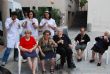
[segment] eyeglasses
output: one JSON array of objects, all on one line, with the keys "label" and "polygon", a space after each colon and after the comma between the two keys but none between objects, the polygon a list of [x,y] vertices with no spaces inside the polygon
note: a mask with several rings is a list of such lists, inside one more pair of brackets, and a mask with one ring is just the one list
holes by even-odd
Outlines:
[{"label": "eyeglasses", "polygon": [[45,36],[50,36],[50,34],[45,34]]}]

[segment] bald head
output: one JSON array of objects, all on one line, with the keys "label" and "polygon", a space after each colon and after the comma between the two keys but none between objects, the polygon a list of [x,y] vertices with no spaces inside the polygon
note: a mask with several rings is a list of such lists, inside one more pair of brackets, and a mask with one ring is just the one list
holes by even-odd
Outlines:
[{"label": "bald head", "polygon": [[109,36],[109,32],[107,30],[105,33],[104,31],[104,36]]}]

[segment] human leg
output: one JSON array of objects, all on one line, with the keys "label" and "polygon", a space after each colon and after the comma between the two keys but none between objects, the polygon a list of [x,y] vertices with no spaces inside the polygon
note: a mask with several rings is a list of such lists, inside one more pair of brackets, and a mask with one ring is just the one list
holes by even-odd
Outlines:
[{"label": "human leg", "polygon": [[101,66],[102,56],[103,55],[99,53],[99,59],[97,65],[97,66]]},{"label": "human leg", "polygon": [[42,71],[45,72],[46,71],[45,66],[45,60],[43,60],[45,59],[41,60]]},{"label": "human leg", "polygon": [[35,74],[36,72],[37,62],[37,58],[32,58],[32,73]]},{"label": "human leg", "polygon": [[16,48],[14,48],[14,58],[13,56],[15,62],[16,60],[17,62],[18,54],[18,49]]},{"label": "human leg", "polygon": [[51,61],[51,66],[50,70],[51,74],[55,73],[54,72],[55,64],[55,58],[52,58]]},{"label": "human leg", "polygon": [[72,49],[66,49],[69,51],[66,51],[67,62],[68,68],[72,68],[70,69],[75,68],[76,68],[75,64],[73,60],[72,53]]},{"label": "human leg", "polygon": [[11,49],[12,48],[6,48],[6,49],[3,56],[2,61],[4,64],[1,65],[5,65],[8,59]]},{"label": "human leg", "polygon": [[95,57],[96,53],[93,49],[92,52],[92,57],[90,61],[90,63],[94,62],[95,61]]}]

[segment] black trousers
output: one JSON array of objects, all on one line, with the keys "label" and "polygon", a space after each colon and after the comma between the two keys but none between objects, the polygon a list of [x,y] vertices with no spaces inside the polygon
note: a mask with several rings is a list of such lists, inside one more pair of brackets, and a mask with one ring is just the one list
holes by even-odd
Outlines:
[{"label": "black trousers", "polygon": [[14,57],[13,57],[15,61],[17,57],[18,59],[18,49],[16,48],[14,48]]},{"label": "black trousers", "polygon": [[60,54],[61,58],[60,56],[61,60],[60,62],[62,67],[63,65],[64,67],[64,63],[66,62],[67,59],[67,63],[68,67],[72,66],[70,65],[74,63],[73,60],[72,55],[73,53],[71,48],[67,47],[63,48],[65,47],[58,47],[56,52],[59,54]]}]

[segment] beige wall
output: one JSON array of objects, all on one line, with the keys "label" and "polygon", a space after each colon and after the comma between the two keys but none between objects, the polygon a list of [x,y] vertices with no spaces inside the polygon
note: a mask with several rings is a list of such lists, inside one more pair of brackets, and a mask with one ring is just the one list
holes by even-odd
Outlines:
[{"label": "beige wall", "polygon": [[[34,5],[37,9],[37,7],[51,7],[55,8],[60,9],[61,13],[65,15],[64,18],[65,22],[63,22],[67,25],[68,24],[68,25],[72,25],[72,22],[68,23],[68,17],[68,16],[72,16],[70,15],[68,15],[68,11],[72,12],[71,13],[76,11],[77,10],[75,1],[73,0],[73,4],[72,2],[69,1],[71,0],[53,0],[54,4],[50,4],[52,3],[50,1],[52,0],[15,0],[18,1],[21,3],[22,7],[31,7],[31,9]],[[70,17],[72,21],[72,19],[74,18]]]},{"label": "beige wall", "polygon": [[106,31],[110,31],[110,7],[109,9],[110,5],[110,0],[88,0],[88,23],[92,24],[91,29],[92,27],[92,31],[104,31],[102,32]]}]

